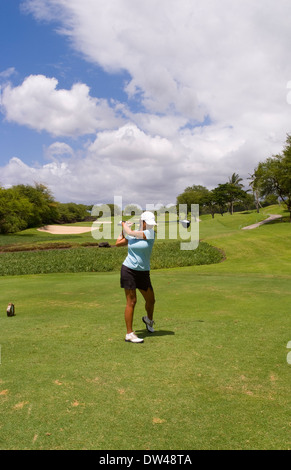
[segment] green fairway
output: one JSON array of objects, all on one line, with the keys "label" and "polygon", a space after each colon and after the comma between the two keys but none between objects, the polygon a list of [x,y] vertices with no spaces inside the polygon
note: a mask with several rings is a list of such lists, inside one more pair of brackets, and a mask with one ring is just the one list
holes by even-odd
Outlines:
[{"label": "green fairway", "polygon": [[[201,216],[200,238],[223,251],[225,260],[216,264],[152,270],[152,280],[156,294],[156,334],[147,333],[141,320],[145,310],[139,295],[133,326],[137,334],[145,339],[144,344],[129,344],[124,341],[125,331],[123,315],[125,303],[124,293],[119,286],[119,272],[58,273],[18,276],[2,276],[0,287],[0,338],[1,354],[0,377],[0,449],[89,449],[124,450],[267,449],[289,449],[291,445],[290,408],[291,365],[287,363],[287,344],[291,339],[290,315],[291,293],[291,224],[285,221],[267,224],[250,231],[242,231],[241,227],[267,218],[267,212],[218,216]],[[9,302],[15,302],[16,316],[8,319],[5,310]]]}]

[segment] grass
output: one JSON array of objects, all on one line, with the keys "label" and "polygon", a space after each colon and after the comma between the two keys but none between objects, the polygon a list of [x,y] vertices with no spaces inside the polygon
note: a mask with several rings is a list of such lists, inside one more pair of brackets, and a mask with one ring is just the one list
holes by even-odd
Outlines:
[{"label": "grass", "polygon": [[[66,249],[53,249],[51,246],[50,249],[4,253],[0,253],[0,276],[9,275],[42,274],[64,272],[103,272],[118,271],[127,254],[127,248],[104,248],[82,247]],[[153,249],[151,264],[151,269],[171,268],[171,267],[217,263],[223,258],[222,253],[212,246],[202,242],[195,251],[180,251],[180,243],[176,241],[159,242]]]},{"label": "grass", "polygon": [[[0,236],[0,276],[7,275],[42,274],[64,272],[104,272],[118,271],[127,253],[127,248],[115,248],[115,239],[106,239],[113,246],[109,249],[100,249],[97,244],[104,240],[97,240],[92,237],[91,232],[77,235],[55,235],[45,232],[40,232],[36,229],[31,229],[9,236]],[[158,235],[152,252],[151,269],[156,269],[216,263],[223,259],[223,254],[214,247],[202,241],[195,251],[181,251],[179,240],[161,240]],[[91,223],[82,224],[91,227]],[[169,234],[166,229],[166,237],[169,238]],[[179,234],[184,235],[181,229]],[[113,232],[110,227],[109,233]],[[190,237],[190,233],[185,234]]]},{"label": "grass", "polygon": [[[152,279],[156,293],[156,334],[148,335],[140,319],[145,309],[139,296],[135,318],[135,331],[146,340],[142,346],[124,343],[124,294],[119,287],[119,273],[56,273],[41,275],[5,276],[1,278],[0,293],[2,312],[0,319],[1,364],[0,369],[0,449],[77,449],[124,450],[267,449],[290,449],[290,381],[291,367],[287,362],[287,344],[291,339],[290,319],[291,276],[290,261],[290,224],[279,222],[250,231],[239,230],[246,217],[252,224],[257,214],[236,214],[232,216],[201,217],[200,236],[209,244],[221,248],[226,254],[225,261],[217,264],[153,270]],[[8,319],[4,309],[11,300],[16,304],[16,316]]]}]

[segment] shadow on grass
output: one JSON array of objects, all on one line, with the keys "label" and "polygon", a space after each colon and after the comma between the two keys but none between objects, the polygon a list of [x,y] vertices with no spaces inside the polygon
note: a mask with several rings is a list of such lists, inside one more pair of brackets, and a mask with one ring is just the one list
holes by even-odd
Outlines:
[{"label": "shadow on grass", "polygon": [[284,216],[283,214],[282,218],[273,220],[272,219],[269,223],[268,221],[268,225],[272,225],[284,223],[290,223],[290,217],[288,216]]},{"label": "shadow on grass", "polygon": [[157,330],[153,333],[149,333],[148,331],[143,329],[144,330],[136,330],[136,334],[137,334],[142,338],[150,337],[165,336],[170,335],[174,335],[176,334],[172,331],[164,330]]}]

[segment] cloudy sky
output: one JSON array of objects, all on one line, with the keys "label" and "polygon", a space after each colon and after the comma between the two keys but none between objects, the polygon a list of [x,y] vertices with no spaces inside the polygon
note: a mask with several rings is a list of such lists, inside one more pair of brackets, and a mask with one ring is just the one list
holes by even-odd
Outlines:
[{"label": "cloudy sky", "polygon": [[0,127],[0,184],[5,187],[20,183],[31,184],[38,182],[46,184],[59,202],[112,203],[114,196],[122,196],[124,204],[174,204],[177,196],[189,185],[200,184],[212,189],[218,184],[226,182],[233,173],[237,173],[246,181],[258,162],[282,151],[287,133],[291,133],[291,6],[288,0],[0,0],[0,84],[1,88]]}]

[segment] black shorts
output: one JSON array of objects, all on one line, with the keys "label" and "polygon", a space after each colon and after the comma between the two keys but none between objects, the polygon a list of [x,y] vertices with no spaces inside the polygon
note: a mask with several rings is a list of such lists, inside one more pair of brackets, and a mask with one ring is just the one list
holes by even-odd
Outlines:
[{"label": "black shorts", "polygon": [[153,289],[150,278],[150,271],[140,271],[134,270],[129,268],[122,264],[121,270],[120,281],[120,286],[125,289],[130,290],[140,289],[146,291],[147,291],[149,287],[152,291]]}]

